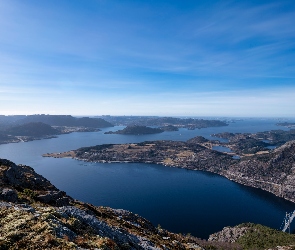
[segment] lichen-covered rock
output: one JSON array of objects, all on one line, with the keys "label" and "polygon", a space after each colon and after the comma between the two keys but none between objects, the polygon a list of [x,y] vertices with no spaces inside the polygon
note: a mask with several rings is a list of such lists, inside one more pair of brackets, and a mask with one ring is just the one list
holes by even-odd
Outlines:
[{"label": "lichen-covered rock", "polygon": [[237,226],[235,227],[224,227],[221,231],[210,235],[208,241],[212,241],[227,242],[235,242],[241,237],[246,234],[249,229],[248,227],[241,227]]},{"label": "lichen-covered rock", "polygon": [[[147,239],[143,237],[139,237],[135,235],[130,234],[126,231],[121,229],[109,226],[107,223],[98,219],[93,215],[86,212],[76,207],[72,206],[63,206],[65,207],[56,208],[56,210],[62,217],[67,218],[75,218],[84,224],[86,224],[92,228],[96,234],[105,237],[112,239],[120,245],[127,245],[131,246],[135,245],[139,246],[135,249],[146,249],[155,250],[160,248],[155,247],[153,243],[152,243]],[[142,246],[142,248],[139,247]]]}]

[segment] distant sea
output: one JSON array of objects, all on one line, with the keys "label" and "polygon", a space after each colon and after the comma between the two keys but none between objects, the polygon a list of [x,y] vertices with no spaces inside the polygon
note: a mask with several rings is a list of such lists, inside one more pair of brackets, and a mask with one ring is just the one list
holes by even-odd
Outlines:
[{"label": "distant sea", "polygon": [[25,164],[34,168],[37,172],[51,181],[54,185],[74,198],[100,206],[109,206],[113,208],[127,209],[148,219],[156,226],[161,224],[161,227],[177,233],[188,233],[201,238],[208,238],[209,234],[216,232],[227,226],[232,226],[245,222],[260,223],[277,229],[281,226],[285,213],[295,210],[295,204],[284,200],[264,191],[240,185],[215,174],[199,171],[173,168],[152,164],[139,164],[121,163],[113,164],[89,163],[68,159],[42,158],[42,154],[52,152],[61,152],[82,147],[108,143],[123,143],[159,140],[173,140],[184,141],[200,135],[208,139],[218,139],[209,136],[214,133],[227,132],[253,133],[278,129],[287,130],[287,128],[276,126],[281,120],[271,119],[250,119],[246,118],[241,120],[230,120],[229,126],[191,130],[182,129],[178,131],[166,132],[160,134],[135,136],[129,135],[103,134],[107,131],[115,131],[124,127],[120,126],[104,129],[99,132],[90,132],[66,134],[53,139],[47,139],[21,143],[13,143],[0,145],[0,157],[8,159],[18,164]]}]

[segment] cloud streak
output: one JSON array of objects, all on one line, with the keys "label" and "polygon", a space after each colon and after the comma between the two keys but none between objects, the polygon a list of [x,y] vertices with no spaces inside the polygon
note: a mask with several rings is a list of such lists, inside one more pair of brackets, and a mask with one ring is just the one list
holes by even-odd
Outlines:
[{"label": "cloud streak", "polygon": [[[278,109],[284,110],[285,115],[295,115],[289,106],[295,103],[282,95],[293,97],[288,91],[294,87],[295,69],[294,63],[295,53],[295,7],[292,1],[271,1],[267,3],[213,2],[187,1],[183,2],[159,0],[155,3],[149,2],[141,3],[113,1],[91,1],[81,4],[77,1],[45,1],[39,2],[28,0],[25,5],[21,0],[0,1],[0,29],[1,33],[0,48],[0,93],[1,101],[11,98],[10,107],[6,106],[5,111],[15,113],[34,109],[33,105],[22,109],[23,103],[42,103],[43,109],[47,109],[45,101],[50,102],[50,96],[59,98],[60,110],[76,112],[73,98],[80,101],[79,110],[96,114],[97,109],[87,107],[91,100],[99,106],[108,103],[108,114],[132,112],[146,114],[180,114],[182,110],[193,115],[214,113],[214,105],[221,109],[215,115],[237,113],[237,106],[244,115],[258,114],[257,110],[245,107],[247,103],[244,94],[248,98],[257,91],[260,97],[254,95],[253,103],[261,106],[261,115],[273,113],[279,115]],[[272,96],[274,88],[281,94],[277,99]],[[49,111],[58,110],[57,106],[50,104]],[[267,105],[272,105],[272,109],[267,112]],[[103,101],[96,100],[95,96]]]}]

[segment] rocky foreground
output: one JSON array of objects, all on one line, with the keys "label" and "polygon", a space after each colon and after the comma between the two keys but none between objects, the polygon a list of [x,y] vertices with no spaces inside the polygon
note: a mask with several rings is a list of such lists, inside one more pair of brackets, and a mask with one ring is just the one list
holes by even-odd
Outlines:
[{"label": "rocky foreground", "polygon": [[[106,207],[98,207],[73,199],[64,192],[59,190],[46,179],[35,172],[31,167],[23,165],[17,165],[8,160],[0,159],[0,249],[119,249],[148,249],[152,250],[163,249],[262,249],[278,249],[276,246],[287,246],[280,249],[293,249],[291,245],[295,245],[295,236],[258,225],[237,226],[240,229],[226,228],[223,231],[210,236],[209,241],[201,240],[190,235],[175,234],[159,227],[155,227],[147,220],[133,213],[120,209],[114,209]],[[253,236],[255,240],[251,241]]]}]

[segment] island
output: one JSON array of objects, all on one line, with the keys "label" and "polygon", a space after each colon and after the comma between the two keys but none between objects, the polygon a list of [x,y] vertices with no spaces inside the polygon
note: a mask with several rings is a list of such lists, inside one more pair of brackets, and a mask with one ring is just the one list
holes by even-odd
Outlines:
[{"label": "island", "polygon": [[110,131],[103,133],[106,134],[114,134],[131,135],[136,135],[153,134],[160,133],[164,132],[164,130],[157,128],[153,128],[145,126],[134,125],[132,126],[128,126],[125,128],[121,130],[115,131],[116,132]]},{"label": "island", "polygon": [[161,130],[166,131],[177,131],[180,129],[178,127],[171,125],[167,125],[160,127]]},{"label": "island", "polygon": [[283,126],[289,128],[295,128],[295,123],[293,122],[284,122],[282,123],[278,123],[275,125],[279,126]]}]

